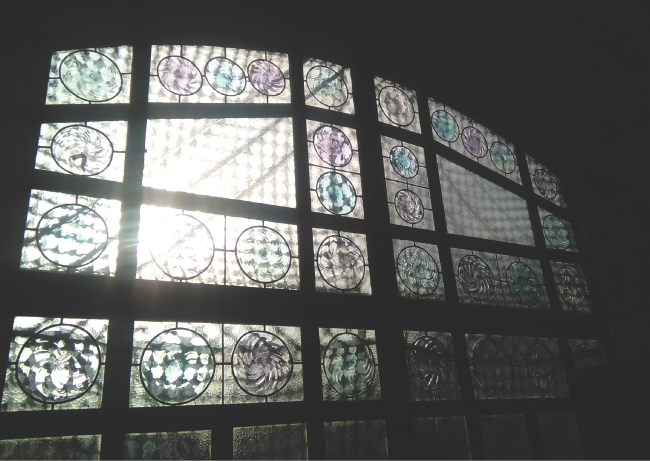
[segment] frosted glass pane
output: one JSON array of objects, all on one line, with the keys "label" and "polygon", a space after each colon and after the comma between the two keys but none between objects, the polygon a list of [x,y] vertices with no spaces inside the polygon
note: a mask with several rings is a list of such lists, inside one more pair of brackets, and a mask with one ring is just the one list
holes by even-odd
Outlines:
[{"label": "frosted glass pane", "polygon": [[588,313],[592,311],[590,294],[582,267],[578,265],[574,264],[556,262],[552,261],[551,265],[561,305],[563,311],[572,312]]},{"label": "frosted glass pane", "polygon": [[388,459],[388,454],[386,432],[384,421],[347,421],[343,422],[326,422],[324,425],[326,449],[326,459]]},{"label": "frosted glass pane", "polygon": [[442,276],[438,249],[436,245],[404,240],[393,240],[393,249],[396,267],[395,266],[399,295],[403,297],[408,298],[444,301],[444,282]]},{"label": "frosted glass pane", "polygon": [[237,119],[165,120],[147,120],[146,145],[143,179],[144,186],[172,191],[176,191],[290,207],[295,207],[295,184],[293,139],[291,118],[270,119]]},{"label": "frosted glass pane", "polygon": [[566,205],[561,192],[561,182],[558,176],[556,175],[539,162],[527,154],[526,158],[528,165],[529,173],[531,177],[532,186],[535,193],[540,196],[545,198],[553,203],[566,209]]},{"label": "frosted glass pane", "polygon": [[538,417],[544,450],[547,459],[583,459],[582,449],[575,417],[574,413],[548,413],[546,414],[539,414]]},{"label": "frosted glass pane", "polygon": [[374,78],[375,90],[375,96],[379,121],[384,123],[403,128],[416,133],[421,133],[416,92],[390,81],[377,77]]},{"label": "frosted glass pane", "polygon": [[233,427],[233,460],[287,460],[308,459],[307,434],[307,424],[289,424],[284,425],[241,427]]},{"label": "frosted glass pane", "polygon": [[311,58],[305,60],[303,64],[304,88],[305,101],[307,105],[322,108],[326,108],[333,111],[351,114],[355,113],[350,69],[336,64],[317,59]]},{"label": "frosted glass pane", "polygon": [[438,162],[444,207],[448,230],[451,233],[474,237],[534,246],[534,240],[526,200],[504,189],[499,186],[468,171],[462,167],[439,157]]},{"label": "frosted glass pane", "polygon": [[486,459],[532,459],[532,456],[526,428],[525,420],[523,415],[491,415],[487,416],[479,416]]},{"label": "frosted glass pane", "polygon": [[31,460],[38,459],[59,460],[63,459],[76,460],[99,460],[101,440],[101,435],[82,435],[80,436],[39,438],[21,439],[12,439],[0,440],[0,459],[18,459]]},{"label": "frosted glass pane", "polygon": [[572,353],[574,364],[576,368],[585,368],[604,364],[607,362],[603,347],[602,341],[598,340],[580,339],[569,339],[569,342]]},{"label": "frosted glass pane", "polygon": [[211,431],[193,431],[191,432],[175,432],[153,433],[126,434],[125,438],[124,459],[131,460],[152,460],[156,459],[167,460],[206,460],[211,459]]},{"label": "frosted glass pane", "polygon": [[353,293],[365,295],[371,295],[370,273],[365,235],[323,229],[313,228],[314,265],[316,282],[316,291],[336,293]]},{"label": "frosted glass pane", "polygon": [[545,210],[538,208],[539,215],[547,248],[576,252],[578,251],[572,226],[570,222]]},{"label": "frosted glass pane", "polygon": [[452,417],[443,417],[420,419],[414,420],[414,429],[419,456],[414,456],[413,459],[471,459],[466,427],[465,418],[461,416],[456,416]]}]

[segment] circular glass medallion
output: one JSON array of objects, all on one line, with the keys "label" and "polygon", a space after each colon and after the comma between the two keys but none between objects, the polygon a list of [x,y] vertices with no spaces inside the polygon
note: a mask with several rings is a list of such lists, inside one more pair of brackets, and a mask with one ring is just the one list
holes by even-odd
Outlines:
[{"label": "circular glass medallion", "polygon": [[396,146],[391,149],[389,156],[390,162],[395,172],[406,179],[410,179],[416,176],[419,170],[419,163],[414,153],[406,147],[402,146]]},{"label": "circular glass medallion", "polygon": [[205,67],[205,76],[207,81],[214,90],[221,94],[228,96],[234,96],[240,94],[244,90],[246,83],[246,78],[244,72],[241,67],[231,60],[223,57],[219,57],[210,60]]},{"label": "circular glass medallion", "polygon": [[507,283],[511,293],[517,299],[523,304],[527,306],[534,306],[540,300],[541,292],[541,288],[537,277],[531,268],[525,264],[520,262],[514,262],[507,268],[506,275]]},{"label": "circular glass medallion", "polygon": [[493,163],[498,170],[506,174],[510,174],[514,172],[516,167],[516,161],[514,155],[508,146],[499,142],[494,142],[490,150],[490,157]]},{"label": "circular glass medallion", "polygon": [[82,50],[71,53],[62,60],[59,70],[59,77],[66,89],[79,98],[92,102],[105,102],[118,95],[122,88],[122,76],[118,67],[112,60],[103,54],[88,50]]},{"label": "circular glass medallion", "polygon": [[562,219],[552,215],[547,215],[543,221],[543,226],[544,234],[551,245],[555,248],[563,250],[568,248],[571,242],[570,235],[567,224]]},{"label": "circular glass medallion", "polygon": [[355,188],[348,178],[342,174],[337,172],[327,172],[319,177],[316,186],[316,194],[320,202],[326,209],[332,213],[342,215],[348,214],[353,211],[356,205],[357,197]]},{"label": "circular glass medallion", "polygon": [[180,56],[169,56],[164,58],[159,62],[157,70],[159,80],[164,88],[177,95],[186,96],[194,94],[198,92],[202,86],[203,82],[203,78],[199,69],[193,62]]},{"label": "circular glass medallion", "polygon": [[403,189],[396,193],[394,200],[396,210],[400,218],[410,224],[415,224],[423,220],[424,210],[422,202],[418,195],[409,190]]},{"label": "circular glass medallion", "polygon": [[346,135],[340,129],[329,126],[322,126],[315,131],[313,138],[314,146],[318,155],[323,161],[332,166],[339,167],[345,166],[352,160],[353,154],[353,149],[350,141]]},{"label": "circular glass medallion", "polygon": [[583,282],[577,274],[572,270],[565,266],[557,272],[556,280],[560,296],[571,308],[576,309],[583,305],[585,295]]},{"label": "circular glass medallion", "polygon": [[394,86],[383,87],[379,95],[379,103],[382,110],[386,117],[392,122],[400,126],[408,126],[413,122],[415,115],[414,107],[407,95],[401,90]]},{"label": "circular glass medallion", "polygon": [[202,222],[188,215],[180,214],[165,219],[159,226],[155,235],[151,236],[150,251],[152,258],[158,267],[168,276],[172,278],[187,280],[198,276],[210,267],[214,255],[215,247],[210,231]]},{"label": "circular glass medallion", "polygon": [[321,103],[327,106],[334,107],[338,107],[343,105],[347,101],[349,93],[346,83],[340,75],[332,69],[324,66],[315,66],[309,70],[306,77],[306,81],[308,88],[314,97]]},{"label": "circular glass medallion", "polygon": [[355,397],[363,394],[371,387],[374,381],[375,373],[374,357],[370,349],[359,336],[349,333],[342,333],[332,339],[325,350],[323,364],[326,376],[331,386],[340,394],[346,397]]},{"label": "circular glass medallion", "polygon": [[573,354],[575,364],[577,368],[595,366],[606,362],[606,359],[601,349],[587,344],[580,344],[574,349]]},{"label": "circular glass medallion", "polygon": [[268,96],[276,96],[282,93],[285,87],[285,78],[280,68],[271,62],[266,60],[256,60],[249,64],[248,69],[249,78],[254,88],[261,93]]},{"label": "circular glass medallion", "polygon": [[108,244],[108,228],[101,216],[91,209],[85,206],[76,204],[68,204],[55,207],[46,212],[41,218],[38,224],[36,234],[38,248],[46,259],[53,263],[61,266],[75,268],[90,264],[100,256]]},{"label": "circular glass medallion", "polygon": [[484,157],[487,153],[487,143],[485,138],[481,132],[477,129],[471,126],[465,128],[462,133],[462,142],[467,151],[472,155],[478,158]]},{"label": "circular glass medallion", "polygon": [[328,236],[320,245],[317,252],[317,263],[319,271],[326,283],[335,288],[342,290],[351,290],[357,287],[361,282],[365,274],[365,260],[361,251],[354,242],[347,238],[339,236]]},{"label": "circular glass medallion", "polygon": [[140,364],[140,377],[143,385],[149,394],[155,399],[163,403],[173,405],[183,404],[198,398],[207,388],[210,384],[214,374],[215,360],[212,349],[202,336],[190,330],[183,328],[176,328],[162,332],[151,340],[143,352]]},{"label": "circular glass medallion", "polygon": [[424,336],[419,338],[410,345],[409,350],[408,361],[412,376],[415,380],[419,382],[423,389],[427,391],[433,391],[440,388],[445,384],[451,373],[451,358],[449,353],[443,344],[438,340],[432,337]]},{"label": "circular glass medallion", "polygon": [[474,348],[472,362],[474,374],[481,385],[493,394],[502,395],[508,392],[513,383],[513,371],[509,355],[503,346],[498,342],[491,338],[484,338],[478,342]]},{"label": "circular glass medallion", "polygon": [[541,195],[548,199],[552,199],[556,197],[558,190],[557,185],[555,181],[548,172],[542,169],[537,169],[534,174],[534,181]]},{"label": "circular glass medallion", "polygon": [[557,383],[558,377],[557,365],[552,354],[548,348],[538,343],[529,346],[526,356],[526,365],[529,377],[535,386],[544,391],[550,391],[554,389]]},{"label": "circular glass medallion", "polygon": [[252,331],[240,337],[234,349],[232,360],[232,373],[237,383],[246,393],[256,396],[267,396],[277,393],[286,385],[292,374],[293,364],[292,357],[284,341],[274,334],[261,331]]},{"label": "circular glass medallion", "polygon": [[291,254],[289,246],[281,234],[268,227],[256,226],[245,230],[239,237],[236,244],[235,253],[238,262],[243,272],[251,279],[260,283],[270,283],[275,282],[283,278],[289,270],[291,262]]},{"label": "circular glass medallion", "polygon": [[459,127],[454,117],[449,113],[443,110],[438,110],[433,113],[431,120],[432,126],[436,134],[445,141],[450,142],[454,142],[458,139],[460,131]]},{"label": "circular glass medallion", "polygon": [[75,125],[66,127],[57,132],[51,144],[52,157],[59,167],[72,174],[90,176],[98,174],[105,170],[111,163],[113,155],[113,147],[111,141],[99,130],[85,126]]},{"label": "circular glass medallion", "polygon": [[495,280],[493,272],[487,263],[477,256],[470,255],[466,255],[459,261],[458,270],[459,281],[465,292],[475,299],[482,300],[487,300],[493,295],[495,287]]},{"label": "circular glass medallion", "polygon": [[433,257],[426,251],[419,247],[411,246],[402,250],[398,257],[397,264],[397,268],[400,278],[408,289],[419,295],[428,295],[434,292],[438,285],[439,281],[439,275],[438,266]]},{"label": "circular glass medallion", "polygon": [[72,325],[61,324],[46,328],[38,332],[25,343],[18,356],[16,370],[16,378],[19,385],[25,394],[34,399],[46,403],[63,403],[79,397],[88,391],[98,376],[101,364],[101,353],[98,343],[92,335],[82,328]]}]

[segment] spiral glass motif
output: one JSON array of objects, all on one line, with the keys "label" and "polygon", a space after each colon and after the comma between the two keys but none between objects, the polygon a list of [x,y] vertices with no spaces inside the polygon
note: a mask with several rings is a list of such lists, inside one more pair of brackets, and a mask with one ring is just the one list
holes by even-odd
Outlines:
[{"label": "spiral glass motif", "polygon": [[389,156],[390,162],[395,172],[406,179],[410,179],[416,176],[419,170],[419,163],[414,153],[406,147],[402,146],[396,146],[391,149]]},{"label": "spiral glass motif", "polygon": [[183,96],[187,96],[197,93],[203,85],[203,78],[200,71],[193,62],[185,58],[178,56],[169,56],[164,58],[159,62],[157,70],[158,77],[163,87],[175,94]]},{"label": "spiral glass motif", "polygon": [[223,57],[219,57],[210,60],[205,67],[205,76],[207,81],[214,90],[221,94],[228,96],[234,96],[239,94],[244,90],[246,83],[246,78],[244,72],[241,67],[231,60]]},{"label": "spiral glass motif", "polygon": [[527,306],[534,306],[540,300],[541,292],[541,288],[537,277],[530,267],[523,263],[519,262],[514,262],[508,267],[506,273],[506,280],[511,293],[516,298],[523,304]]},{"label": "spiral glass motif", "polygon": [[267,60],[256,60],[249,64],[248,71],[250,81],[254,88],[261,93],[268,96],[277,96],[285,89],[285,80],[284,75],[278,66]]},{"label": "spiral glass motif", "polygon": [[308,88],[315,98],[321,103],[327,106],[334,107],[338,107],[344,104],[348,98],[348,89],[346,83],[340,75],[332,69],[324,66],[315,66],[309,70],[306,77],[306,81]]},{"label": "spiral glass motif", "polygon": [[545,237],[546,237],[551,245],[555,248],[563,250],[570,246],[571,242],[569,230],[567,224],[562,219],[552,215],[547,215],[543,221],[543,229]]},{"label": "spiral glass motif", "polygon": [[66,267],[79,267],[90,264],[100,256],[108,244],[108,228],[101,216],[88,207],[76,204],[67,204],[52,208],[44,214],[38,224],[37,231],[37,245],[44,257],[55,264]]},{"label": "spiral glass motif", "polygon": [[271,333],[259,331],[252,331],[240,337],[234,349],[232,361],[232,373],[239,386],[249,394],[261,397],[271,395],[281,390],[291,377],[293,366],[292,357],[285,343],[277,336]]},{"label": "spiral glass motif", "polygon": [[374,382],[375,372],[375,367],[373,355],[370,349],[359,336],[349,333],[342,333],[332,339],[325,350],[323,364],[326,376],[329,382],[336,391],[345,397],[356,397],[366,392]]},{"label": "spiral glass motif", "polygon": [[498,342],[491,338],[484,338],[478,342],[474,348],[472,362],[474,374],[481,385],[493,394],[502,395],[508,392],[513,383],[513,370],[509,355],[503,346]]},{"label": "spiral glass motif", "polygon": [[321,244],[317,253],[317,263],[319,271],[326,283],[335,288],[342,290],[350,290],[356,288],[361,282],[365,274],[365,259],[360,249],[350,239],[339,236],[328,236]]},{"label": "spiral glass motif", "polygon": [[499,142],[495,142],[490,149],[490,158],[498,170],[506,174],[510,174],[514,172],[516,167],[516,161],[514,155],[508,146]]},{"label": "spiral glass motif", "polygon": [[73,174],[91,176],[100,173],[106,169],[112,161],[113,153],[113,147],[111,141],[100,131],[86,126],[74,125],[63,128],[55,135],[51,144],[51,150],[53,158],[59,167],[68,172]]},{"label": "spiral glass motif", "polygon": [[460,261],[458,265],[458,274],[460,283],[464,290],[473,298],[481,300],[487,300],[493,295],[495,287],[495,280],[494,275],[487,263],[477,256],[469,255],[465,255]]},{"label": "spiral glass motif", "polygon": [[93,384],[98,375],[101,364],[100,350],[95,338],[83,329],[73,325],[60,324],[43,329],[27,341],[21,350],[17,359],[16,378],[19,385],[25,394],[36,400],[47,403],[63,403],[74,399],[86,393]]},{"label": "spiral glass motif", "polygon": [[236,243],[235,254],[242,271],[250,278],[256,282],[267,283],[275,282],[283,278],[289,270],[291,262],[291,253],[288,244],[280,234],[271,228],[258,226],[247,229],[240,235]]},{"label": "spiral glass motif", "polygon": [[548,172],[542,169],[537,169],[534,174],[533,178],[536,186],[541,195],[548,199],[552,199],[556,197],[558,190],[557,185],[555,181]]},{"label": "spiral glass motif", "polygon": [[571,308],[576,309],[580,307],[583,304],[585,295],[585,289],[584,284],[580,277],[572,270],[565,266],[557,272],[556,281],[560,296]]},{"label": "spiral glass motif", "polygon": [[192,331],[181,327],[164,331],[151,340],[144,350],[140,364],[140,375],[143,386],[152,397],[163,403],[173,405],[186,403],[197,398],[207,389],[214,375],[215,361],[212,349],[203,337]]},{"label": "spiral glass motif", "polygon": [[557,383],[558,377],[557,365],[551,352],[543,345],[536,343],[529,347],[526,356],[526,365],[529,377],[535,386],[544,391],[550,391],[554,389]]},{"label": "spiral glass motif", "polygon": [[443,344],[437,339],[428,336],[424,336],[419,338],[410,345],[409,350],[408,361],[412,376],[415,380],[419,382],[423,389],[427,391],[433,391],[440,388],[445,384],[451,373],[451,358],[449,353]]},{"label": "spiral glass motif", "polygon": [[396,210],[399,217],[409,224],[414,224],[420,222],[422,219],[424,214],[424,210],[422,202],[418,195],[409,190],[403,189],[396,193],[394,200]]},{"label": "spiral glass motif", "polygon": [[419,295],[429,295],[435,291],[439,282],[439,274],[438,265],[430,254],[422,248],[414,246],[410,246],[401,251],[398,257],[397,264],[397,268],[400,278],[408,289]]},{"label": "spiral glass motif", "polygon": [[319,177],[316,186],[316,195],[321,204],[330,212],[336,214],[344,215],[353,211],[356,205],[357,197],[355,188],[348,178],[342,174],[337,172],[327,172]]},{"label": "spiral glass motif", "polygon": [[59,69],[59,75],[62,83],[71,93],[80,98],[92,102],[103,102],[111,99],[118,95],[122,88],[122,76],[118,67],[110,58],[98,52],[87,50],[82,50],[73,53],[64,58]]},{"label": "spiral glass motif", "polygon": [[332,166],[339,167],[345,166],[352,160],[353,154],[352,144],[346,135],[340,130],[331,126],[322,126],[315,131],[313,138],[314,146],[318,155],[323,161]]},{"label": "spiral glass motif", "polygon": [[390,121],[398,125],[403,126],[409,125],[413,122],[415,115],[414,107],[406,93],[394,86],[389,86],[382,89],[379,95],[379,103],[383,112]]},{"label": "spiral glass motif", "polygon": [[484,157],[487,153],[487,142],[485,138],[481,132],[475,128],[470,126],[465,128],[462,133],[462,142],[467,151],[472,155],[478,158]]},{"label": "spiral glass motif", "polygon": [[454,142],[458,139],[460,131],[459,127],[454,117],[449,113],[443,110],[438,110],[433,113],[431,120],[432,126],[437,135],[445,141],[450,142]]}]

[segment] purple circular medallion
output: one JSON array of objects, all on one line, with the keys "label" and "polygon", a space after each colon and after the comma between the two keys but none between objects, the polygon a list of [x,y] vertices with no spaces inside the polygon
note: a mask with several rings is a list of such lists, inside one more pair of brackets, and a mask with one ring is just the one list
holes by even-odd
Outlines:
[{"label": "purple circular medallion", "polygon": [[350,141],[346,135],[339,129],[329,126],[322,126],[315,131],[313,138],[314,146],[318,155],[322,160],[330,165],[337,167],[341,167],[347,165],[352,160],[353,154],[353,149]]},{"label": "purple circular medallion", "polygon": [[462,142],[464,146],[470,154],[478,158],[484,157],[487,153],[487,143],[485,138],[481,132],[477,129],[471,126],[465,128],[462,133]]},{"label": "purple circular medallion", "polygon": [[200,71],[193,62],[180,56],[169,56],[164,58],[159,62],[157,70],[159,80],[164,88],[177,95],[186,96],[194,94],[198,92],[202,86],[203,78]]},{"label": "purple circular medallion", "polygon": [[537,169],[534,174],[534,181],[541,195],[548,199],[552,199],[556,197],[558,190],[557,184],[555,181],[547,171],[543,169]]},{"label": "purple circular medallion", "polygon": [[487,300],[493,295],[495,287],[495,282],[494,275],[487,263],[477,256],[469,255],[465,255],[460,261],[458,265],[458,274],[460,283],[464,290],[473,298],[480,300]]},{"label": "purple circular medallion", "polygon": [[271,62],[266,60],[256,60],[249,64],[248,69],[248,73],[251,84],[256,90],[265,95],[270,96],[276,96],[282,93],[285,88],[285,78],[280,68]]}]

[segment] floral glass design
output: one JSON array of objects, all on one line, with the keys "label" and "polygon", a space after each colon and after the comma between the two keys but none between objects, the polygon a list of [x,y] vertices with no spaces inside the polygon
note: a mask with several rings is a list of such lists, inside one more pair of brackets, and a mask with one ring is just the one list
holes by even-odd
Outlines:
[{"label": "floral glass design", "polygon": [[269,96],[276,96],[282,93],[285,88],[285,77],[280,68],[269,60],[257,60],[249,64],[248,69],[249,78],[253,87],[262,94]]},{"label": "floral glass design", "polygon": [[315,66],[308,71],[306,78],[306,83],[308,88],[312,94],[318,101],[327,106],[334,107],[338,107],[344,105],[348,98],[348,88],[342,76],[332,69],[325,66]]},{"label": "floral glass design", "polygon": [[544,235],[554,248],[565,250],[571,245],[571,238],[569,230],[566,223],[560,218],[553,215],[547,215],[543,221],[543,227]]},{"label": "floral glass design", "polygon": [[474,348],[472,362],[475,375],[481,385],[493,394],[502,395],[507,393],[513,384],[514,374],[510,358],[508,353],[499,342],[491,338],[484,338],[478,342]]},{"label": "floral glass design", "polygon": [[351,240],[345,237],[339,236],[328,236],[320,245],[317,252],[317,264],[319,272],[327,284],[335,288],[342,290],[351,290],[357,288],[363,280],[365,273],[365,260],[362,252],[356,244]]},{"label": "floral glass design", "polygon": [[390,152],[389,157],[391,165],[396,173],[406,179],[412,179],[419,173],[419,164],[417,158],[412,150],[404,146],[394,146]]},{"label": "floral glass design", "polygon": [[88,50],[80,50],[72,53],[62,60],[59,70],[59,78],[68,91],[81,99],[91,102],[104,102],[115,98],[120,92],[122,88],[122,76],[118,67],[109,57],[99,52]]},{"label": "floral glass design", "polygon": [[357,335],[349,333],[341,333],[333,338],[328,345],[324,353],[323,364],[326,377],[333,388],[340,394],[346,397],[357,397],[367,391],[372,385],[375,378],[375,367],[373,354],[362,338]]},{"label": "floral glass design", "polygon": [[490,158],[497,169],[505,174],[510,174],[514,172],[517,166],[515,157],[510,148],[506,145],[500,142],[494,142],[490,149]]},{"label": "floral glass design", "polygon": [[529,377],[535,386],[542,390],[547,392],[553,390],[557,384],[558,378],[557,366],[554,358],[551,352],[543,345],[536,343],[529,347],[526,353],[526,365]]},{"label": "floral glass design", "polygon": [[533,191],[540,196],[563,208],[567,207],[561,192],[562,188],[560,178],[543,164],[526,153],[526,159],[531,180]]},{"label": "floral glass design", "polygon": [[314,134],[313,139],[314,146],[319,157],[328,164],[335,167],[341,167],[349,164],[353,157],[353,149],[350,141],[346,135],[340,129],[328,125],[320,127]]},{"label": "floral glass design", "polygon": [[421,386],[425,391],[433,391],[444,386],[446,382],[450,377],[452,364],[450,355],[446,348],[438,339],[427,336],[421,336],[409,345],[408,362],[409,368],[413,377]]},{"label": "floral glass design", "polygon": [[316,193],[319,201],[328,211],[334,214],[344,215],[352,212],[356,206],[357,198],[356,191],[353,184],[347,177],[340,173],[336,172],[325,172],[318,180],[316,186]]},{"label": "floral glass design", "polygon": [[157,74],[160,81],[164,88],[173,93],[182,96],[187,96],[197,93],[201,88],[203,84],[203,77],[197,66],[191,61],[180,56],[168,56],[159,62],[157,70]]},{"label": "floral glass design", "polygon": [[458,275],[460,283],[464,290],[473,298],[481,300],[487,300],[491,298],[494,293],[495,287],[495,280],[493,272],[487,263],[477,256],[469,255],[465,255],[460,261],[458,265]]},{"label": "floral glass design", "polygon": [[470,126],[463,129],[462,136],[462,141],[465,148],[471,154],[475,157],[480,158],[485,157],[487,153],[487,142],[483,134],[479,130],[475,128]]},{"label": "floral glass design", "polygon": [[80,436],[54,437],[38,438],[16,439],[8,439],[0,440],[0,456],[3,459],[15,459],[34,460],[41,459],[64,460],[100,460],[101,435],[82,435]]},{"label": "floral glass design", "polygon": [[412,103],[404,91],[394,86],[383,87],[379,95],[379,104],[386,117],[392,122],[400,126],[405,126],[409,125],[413,122],[415,115],[415,111]]},{"label": "floral glass design", "polygon": [[262,283],[268,283],[275,282],[283,278],[289,270],[291,262],[291,254],[289,246],[283,236],[269,227],[257,226],[245,230],[238,238],[235,251],[238,263],[246,275],[253,280]]},{"label": "floral glass design", "polygon": [[533,179],[536,186],[541,195],[548,199],[552,199],[555,198],[558,192],[558,188],[556,183],[552,176],[544,169],[537,169],[534,174]]},{"label": "floral glass design", "polygon": [[506,274],[507,283],[511,293],[523,303],[528,306],[534,306],[539,302],[541,294],[541,288],[537,277],[530,267],[523,263],[519,262],[514,262],[508,268]]},{"label": "floral glass design", "polygon": [[435,260],[428,252],[421,248],[416,246],[411,246],[402,250],[397,260],[397,268],[399,276],[408,289],[419,295],[428,295],[434,292],[438,285],[440,276],[438,266]]},{"label": "floral glass design", "polygon": [[585,300],[585,285],[576,272],[567,266],[564,266],[556,272],[556,281],[560,298],[573,310],[578,310],[583,304]]},{"label": "floral glass design", "polygon": [[51,151],[53,159],[59,167],[71,174],[90,176],[98,174],[107,169],[113,159],[113,146],[109,138],[99,130],[84,125],[72,125],[62,129],[55,135],[51,145]]},{"label": "floral glass design", "polygon": [[454,142],[458,139],[460,131],[458,124],[453,116],[448,112],[444,110],[437,110],[432,115],[431,120],[432,126],[435,132],[439,137],[448,142]]},{"label": "floral glass design", "polygon": [[398,191],[394,200],[396,210],[400,218],[401,218],[406,222],[410,224],[415,224],[422,220],[424,213],[424,209],[422,201],[418,195],[411,191],[403,188],[402,190]]},{"label": "floral glass design", "polygon": [[205,76],[208,83],[215,91],[226,96],[236,96],[244,91],[246,84],[246,77],[244,72],[238,64],[228,58],[222,57],[210,59],[205,68]]},{"label": "floral glass design", "polygon": [[207,460],[211,459],[211,431],[171,432],[143,433],[133,433],[125,435],[124,452],[124,460],[159,459],[178,459]]}]

